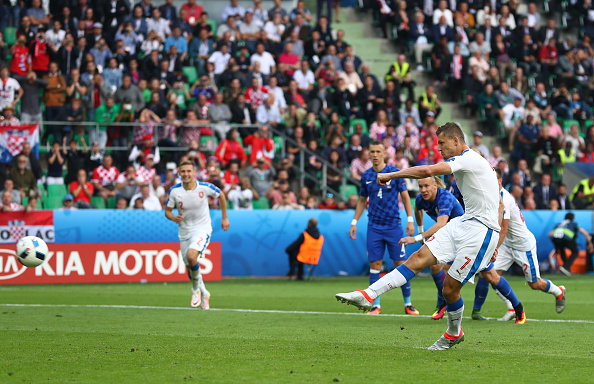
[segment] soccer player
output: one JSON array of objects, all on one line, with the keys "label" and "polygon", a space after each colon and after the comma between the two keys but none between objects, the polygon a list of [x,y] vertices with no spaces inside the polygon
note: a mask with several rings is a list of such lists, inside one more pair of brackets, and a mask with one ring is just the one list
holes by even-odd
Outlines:
[{"label": "soccer player", "polygon": [[[356,223],[363,213],[369,198],[368,215],[367,250],[370,267],[369,281],[371,285],[379,280],[383,257],[387,246],[389,256],[397,267],[405,261],[406,257],[405,249],[398,244],[403,235],[399,211],[398,200],[399,194],[402,199],[408,218],[406,228],[407,234],[414,235],[414,228],[410,198],[403,179],[398,179],[383,185],[377,185],[377,175],[398,171],[398,168],[385,164],[384,160],[385,148],[381,142],[373,141],[370,145],[369,150],[372,163],[372,167],[364,172],[361,177],[361,186],[360,195],[350,229],[350,238],[356,239],[357,228]],[[401,285],[406,314],[413,315],[419,315],[418,311],[414,308],[411,302],[411,293],[410,282]],[[379,314],[381,310],[379,296],[373,300],[373,307],[369,314]]]},{"label": "soccer player", "polygon": [[[206,310],[210,308],[209,304],[210,294],[206,288],[200,273],[198,258],[204,257],[204,253],[210,242],[212,232],[211,219],[209,209],[209,197],[219,198],[222,215],[221,226],[225,232],[229,227],[229,221],[227,217],[226,200],[220,189],[210,183],[204,182],[196,182],[196,170],[192,161],[184,160],[180,165],[178,171],[182,182],[171,187],[168,193],[168,199],[166,203],[165,214],[166,218],[179,224],[179,237],[182,256],[192,282],[191,307],[200,307]],[[177,216],[172,212],[175,207],[179,211]]]},{"label": "soccer player", "polygon": [[[415,215],[418,231],[418,235],[414,237],[408,236],[401,239],[400,244],[410,245],[430,237],[441,228],[446,225],[450,219],[463,215],[464,211],[461,205],[451,193],[446,190],[443,182],[438,176],[434,176],[418,180],[420,194],[416,196],[415,207]],[[430,267],[431,271],[438,292],[437,307],[431,319],[438,320],[443,318],[446,307],[446,303],[442,293],[445,276],[444,269],[442,265],[437,264]],[[426,212],[436,223],[425,231],[423,225],[423,212]]]},{"label": "soccer player", "polygon": [[[500,170],[496,169],[499,184],[500,192],[504,206],[504,211],[498,247],[498,255],[495,264],[495,268],[500,275],[509,268],[514,262],[522,267],[528,284],[534,290],[539,290],[555,296],[555,308],[557,313],[562,313],[566,307],[565,286],[557,286],[549,280],[540,277],[535,238],[526,225],[520,210],[511,194],[502,187],[502,175]],[[510,320],[514,318],[513,310],[508,300],[502,298],[508,306],[508,312],[498,320],[505,321]],[[484,298],[478,307],[479,311],[484,302]],[[478,306],[475,300],[475,308]]]},{"label": "soccer player", "polygon": [[[495,259],[500,227],[500,217],[502,213],[501,198],[498,191],[498,184],[495,172],[486,160],[466,145],[463,130],[456,124],[450,121],[437,129],[439,151],[447,161],[433,165],[413,167],[402,171],[378,174],[377,184],[383,185],[395,178],[408,178],[417,179],[453,173],[463,196],[466,210],[463,215],[453,219],[426,241],[424,245],[410,256],[407,261],[366,289],[347,293],[340,293],[336,295],[337,300],[354,305],[365,310],[369,309],[373,300],[382,294],[405,284],[423,269],[437,263],[444,264],[453,261],[444,281],[443,295],[447,303],[446,310],[448,322],[447,331],[428,349],[433,350],[445,350],[465,340],[461,325],[464,304],[459,291],[478,272],[487,267],[490,259]],[[524,320],[523,310],[520,303],[518,307]]]}]

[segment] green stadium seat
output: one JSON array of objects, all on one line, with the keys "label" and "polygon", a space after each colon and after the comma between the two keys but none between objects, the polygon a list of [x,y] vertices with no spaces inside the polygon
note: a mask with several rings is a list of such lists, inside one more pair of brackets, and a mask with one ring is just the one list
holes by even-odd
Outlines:
[{"label": "green stadium seat", "polygon": [[350,122],[349,127],[350,125],[350,130],[353,134],[355,131],[355,126],[358,122],[359,123],[362,125],[363,129],[363,133],[368,134],[369,134],[367,123],[365,119],[352,119]]},{"label": "green stadium seat", "polygon": [[227,208],[228,210],[232,210],[234,209],[234,205],[233,201],[226,200],[228,201],[226,201],[227,203]]},{"label": "green stadium seat", "polygon": [[572,125],[577,125],[579,129],[580,127],[580,122],[577,120],[565,120],[563,123],[564,132],[568,132],[571,128]]},{"label": "green stadium seat", "polygon": [[346,184],[346,185],[340,187],[340,195],[344,202],[345,201],[352,195],[358,195],[357,187],[353,185]]},{"label": "green stadium seat", "polygon": [[115,197],[109,197],[108,199],[107,208],[111,209],[115,208],[116,204],[116,202]]},{"label": "green stadium seat", "polygon": [[282,137],[278,136],[277,136],[273,138],[274,144],[275,153],[280,154],[284,145],[284,141]]},{"label": "green stadium seat", "polygon": [[21,203],[22,206],[27,206],[29,198],[30,197],[23,197]]},{"label": "green stadium seat", "polygon": [[7,46],[11,46],[15,43],[17,38],[16,33],[17,30],[16,27],[5,27],[4,32],[4,39],[5,43]]},{"label": "green stadium seat", "polygon": [[102,197],[98,196],[95,196],[91,198],[91,204],[97,208],[98,209],[104,209],[106,208],[105,201]]},{"label": "green stadium seat", "polygon": [[209,18],[208,20],[207,18],[207,24],[210,26],[213,33],[213,36],[216,36],[217,34],[217,26],[218,28],[216,21],[213,19]]},{"label": "green stadium seat", "polygon": [[60,199],[62,199],[67,193],[66,186],[62,184],[50,184],[52,185],[48,185],[47,191],[48,197],[56,197]]},{"label": "green stadium seat", "polygon": [[214,136],[201,136],[200,139],[200,149],[204,151],[214,152],[219,143],[218,137]]},{"label": "green stadium seat", "polygon": [[44,202],[44,208],[47,209],[57,209],[61,208],[63,204],[62,203],[63,197],[61,197],[49,196]]},{"label": "green stadium seat", "polygon": [[253,200],[252,203],[254,209],[270,209],[270,204],[268,199],[264,197],[262,197],[258,200]]},{"label": "green stadium seat", "polygon": [[196,68],[192,66],[187,66],[182,68],[182,71],[185,76],[187,76],[189,85],[190,84],[194,84],[198,78],[198,76]]}]

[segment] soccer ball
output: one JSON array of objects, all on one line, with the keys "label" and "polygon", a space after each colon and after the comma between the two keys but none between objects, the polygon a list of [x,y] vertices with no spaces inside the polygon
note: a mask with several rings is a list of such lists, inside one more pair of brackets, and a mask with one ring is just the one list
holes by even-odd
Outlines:
[{"label": "soccer ball", "polygon": [[35,236],[26,236],[19,240],[16,246],[16,256],[20,263],[27,267],[37,267],[43,263],[48,252],[48,246],[43,240]]}]

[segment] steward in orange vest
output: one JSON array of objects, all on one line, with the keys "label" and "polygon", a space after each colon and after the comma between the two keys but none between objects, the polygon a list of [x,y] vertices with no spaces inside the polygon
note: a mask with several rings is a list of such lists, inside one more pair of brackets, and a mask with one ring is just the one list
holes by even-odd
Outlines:
[{"label": "steward in orange vest", "polygon": [[285,250],[289,257],[289,261],[290,269],[287,275],[290,278],[295,275],[295,271],[297,270],[297,280],[304,280],[304,264],[308,264],[317,265],[320,259],[324,238],[320,233],[317,227],[317,219],[313,218],[308,221],[308,228],[291,244]]}]

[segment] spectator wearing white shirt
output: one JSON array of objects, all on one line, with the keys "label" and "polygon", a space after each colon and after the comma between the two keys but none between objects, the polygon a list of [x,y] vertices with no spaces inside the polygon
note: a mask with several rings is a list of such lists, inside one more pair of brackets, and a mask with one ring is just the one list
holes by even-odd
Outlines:
[{"label": "spectator wearing white shirt", "polygon": [[224,72],[229,60],[231,56],[228,51],[229,47],[225,44],[220,44],[219,50],[213,52],[208,61],[214,64],[214,75],[220,75]]},{"label": "spectator wearing white shirt", "polygon": [[259,200],[260,196],[256,190],[252,187],[248,177],[242,177],[239,184],[233,188],[229,189],[226,193],[227,197],[229,201],[233,202],[234,210],[253,210],[253,200]]},{"label": "spectator wearing white shirt", "polygon": [[162,181],[160,176],[158,175],[154,175],[152,179],[152,182],[150,187],[151,191],[151,194],[155,195],[160,201],[163,205],[166,199],[166,192],[164,186],[162,185]]},{"label": "spectator wearing white shirt", "polygon": [[152,13],[153,17],[147,20],[147,26],[148,32],[155,31],[156,33],[161,39],[163,42],[171,33],[170,27],[169,25],[169,21],[161,17],[161,11],[157,8],[153,8]]},{"label": "spectator wearing white shirt", "polygon": [[257,123],[270,125],[275,128],[281,121],[281,114],[279,109],[274,103],[274,96],[268,96],[264,101],[257,109],[256,114]]},{"label": "spectator wearing white shirt", "polygon": [[47,31],[45,35],[46,41],[53,52],[53,54],[56,54],[61,46],[67,32],[61,29],[61,25],[60,21],[56,20],[53,23],[53,28]]},{"label": "spectator wearing white shirt", "polygon": [[269,79],[269,83],[268,88],[270,92],[274,94],[274,103],[279,109],[281,114],[285,112],[287,106],[286,101],[283,90],[278,85],[278,79],[274,76]]},{"label": "spectator wearing white shirt", "polygon": [[291,202],[291,196],[289,191],[285,191],[281,194],[282,198],[280,202],[276,204],[271,208],[274,210],[304,210],[304,206]]},{"label": "spectator wearing white shirt", "polygon": [[262,28],[269,18],[267,10],[263,8],[262,4],[262,0],[254,0],[254,6],[248,10],[248,11],[252,13],[254,17],[254,22],[255,22]]},{"label": "spectator wearing white shirt", "polygon": [[120,197],[124,197],[129,201],[133,196],[139,192],[139,187],[146,183],[145,182],[144,178],[136,172],[134,166],[129,165],[126,171],[120,174],[117,179],[115,188],[117,192],[116,195],[116,200]]},{"label": "spectator wearing white shirt", "polygon": [[150,185],[145,183],[140,186],[140,192],[134,195],[130,200],[130,207],[133,208],[135,203],[138,198],[141,198],[143,202],[143,206],[144,210],[151,211],[158,211],[162,210],[162,206],[160,201],[158,197],[151,193]]},{"label": "spectator wearing white shirt", "polygon": [[238,5],[238,0],[230,0],[230,5],[226,6],[223,11],[222,14],[221,19],[224,23],[228,18],[230,16],[235,16],[237,21],[237,19],[243,19],[245,15],[245,8],[244,8],[240,5]]},{"label": "spectator wearing white shirt", "polygon": [[301,65],[301,70],[295,72],[293,76],[294,80],[298,83],[297,84],[300,91],[309,93],[313,90],[313,86],[315,82],[314,74],[309,68],[309,62],[306,60],[302,60]]},{"label": "spectator wearing white shirt", "polygon": [[265,51],[265,45],[262,43],[258,43],[256,46],[256,52],[250,58],[252,67],[256,62],[260,62],[260,72],[264,75],[269,76],[276,71],[276,63],[273,57],[269,52]]},{"label": "spectator wearing white shirt", "polygon": [[451,10],[447,8],[448,5],[446,0],[440,0],[438,7],[438,9],[434,10],[432,18],[433,22],[433,25],[438,25],[440,20],[441,16],[445,16],[447,24],[451,27],[455,26],[454,25],[453,14]]},{"label": "spectator wearing white shirt", "polygon": [[509,104],[505,105],[502,109],[504,129],[509,135],[509,144],[510,150],[513,149],[513,145],[516,133],[521,125],[524,114],[524,107],[522,106],[523,100],[521,97],[515,97],[513,104]]},{"label": "spectator wearing white shirt", "polygon": [[282,22],[282,15],[279,13],[275,13],[272,20],[266,22],[263,29],[266,33],[268,39],[276,43],[280,43],[282,39],[282,35],[284,34],[286,27]]},{"label": "spectator wearing white shirt", "polygon": [[540,23],[540,15],[538,11],[537,12],[537,7],[535,3],[531,1],[528,5],[528,12],[526,16],[528,20],[528,27],[533,28],[538,28]]}]

